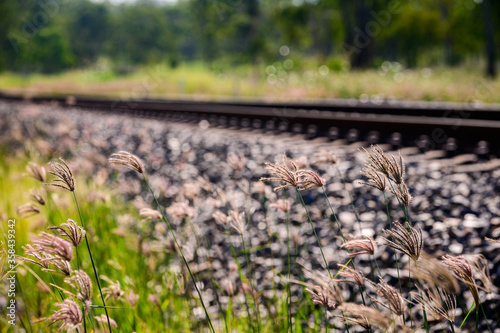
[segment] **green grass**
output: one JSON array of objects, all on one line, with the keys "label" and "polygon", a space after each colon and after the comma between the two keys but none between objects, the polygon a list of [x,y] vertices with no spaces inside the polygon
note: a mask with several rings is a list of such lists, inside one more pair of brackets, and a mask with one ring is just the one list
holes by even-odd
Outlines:
[{"label": "green grass", "polygon": [[[160,332],[168,328],[168,332],[206,332],[203,315],[195,315],[194,308],[202,308],[191,283],[185,291],[183,279],[170,269],[176,254],[162,251],[158,252],[139,251],[138,235],[143,236],[146,244],[149,229],[148,222],[141,221],[136,209],[110,190],[114,185],[99,187],[90,179],[79,177],[76,181],[76,193],[87,229],[90,244],[103,287],[108,287],[108,283],[102,280],[102,275],[119,282],[126,295],[131,291],[139,295],[138,303],[133,307],[125,300],[110,299],[106,301],[108,307],[120,307],[108,309],[109,316],[119,324],[115,332]],[[70,218],[79,222],[78,214],[70,192],[48,188],[49,198],[41,213],[32,217],[22,218],[16,212],[16,207],[28,201],[26,195],[31,189],[43,187],[41,183],[26,176],[25,167],[33,157],[28,154],[21,154],[17,157],[7,157],[0,161],[0,210],[4,230],[8,219],[16,218],[16,247],[18,255],[24,256],[22,246],[32,241],[35,235],[52,225],[58,225]],[[21,264],[17,269],[19,282],[23,295],[18,289],[17,298],[20,307],[19,316],[30,333],[29,321],[33,327],[33,331],[56,331],[57,324],[48,327],[48,322],[36,322],[39,318],[51,316],[54,304],[62,300],[54,287],[50,294],[40,289],[40,282],[49,287],[53,283],[68,290],[72,290],[63,280],[63,275],[44,273],[38,266],[31,264]],[[259,332],[272,332],[283,329],[287,309],[285,295],[276,304],[276,314],[261,319]],[[239,301],[235,296],[224,308],[230,331],[246,333],[249,320],[238,311]],[[318,324],[315,332],[319,331],[321,314],[308,297],[296,305],[297,316],[307,322],[312,317]],[[78,247],[83,270],[88,274],[93,282],[93,305],[102,305],[92,271],[92,266],[84,244]],[[224,321],[212,307],[211,316],[217,332],[224,332]],[[88,194],[99,191],[111,199],[107,202],[88,200]],[[117,231],[119,219],[132,219],[130,227],[121,234]],[[12,327],[6,323],[6,316],[3,312],[0,321],[0,332],[12,332]],[[155,303],[148,299],[150,295],[155,295],[160,302]],[[99,316],[105,312],[97,307],[93,314]],[[108,328],[104,325],[96,331],[105,333]],[[243,257],[242,249],[236,249],[238,256]],[[2,295],[6,285],[0,280]],[[189,282],[189,276],[183,271],[185,280]],[[87,318],[88,333],[92,326]],[[76,269],[76,260],[73,258],[73,269]]]},{"label": "green grass", "polygon": [[114,72],[111,66],[104,62],[84,70],[74,70],[59,74],[49,75],[36,74],[29,76],[6,72],[0,76],[0,85],[5,92],[30,95],[45,94],[68,94],[132,98],[204,99],[202,100],[261,98],[272,100],[295,100],[336,98],[389,99],[466,102],[481,101],[487,103],[500,103],[500,95],[495,93],[500,90],[500,79],[490,80],[484,78],[481,64],[470,64],[455,68],[438,67],[434,68],[404,69],[395,64],[386,64],[378,69],[349,71],[348,67],[336,66],[336,70],[330,69],[327,74],[319,69],[323,64],[315,60],[300,60],[296,59],[292,68],[287,69],[284,62],[253,66],[245,65],[235,66],[219,63],[210,66],[200,63],[183,64],[173,69],[163,64],[138,67],[126,74],[120,76]]}]

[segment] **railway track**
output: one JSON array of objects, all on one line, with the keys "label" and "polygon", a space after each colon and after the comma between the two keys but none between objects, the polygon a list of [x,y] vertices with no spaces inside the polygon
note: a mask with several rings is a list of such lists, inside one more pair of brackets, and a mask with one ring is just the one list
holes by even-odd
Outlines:
[{"label": "railway track", "polygon": [[[353,100],[317,103],[218,102],[147,100],[126,100],[65,96],[30,97],[29,101],[35,103],[52,103],[102,112],[109,112],[136,117],[143,117],[184,122],[199,122],[204,121],[206,125],[214,126],[258,129],[271,132],[291,132],[305,135],[310,138],[326,136],[332,139],[345,139],[351,142],[362,140],[371,143],[389,143],[394,146],[407,145],[415,145],[423,150],[443,149],[450,152],[471,153],[479,155],[500,155],[500,147],[498,140],[500,133],[500,107],[483,105],[424,102],[399,102],[363,103]],[[15,101],[27,100],[23,97],[0,94],[0,99]]]}]

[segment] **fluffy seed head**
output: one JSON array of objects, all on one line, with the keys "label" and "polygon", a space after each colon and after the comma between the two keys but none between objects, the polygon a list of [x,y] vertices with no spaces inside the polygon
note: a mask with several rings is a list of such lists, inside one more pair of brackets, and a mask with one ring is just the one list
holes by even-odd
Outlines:
[{"label": "fluffy seed head", "polygon": [[30,203],[28,203],[17,207],[17,212],[18,214],[23,216],[26,217],[32,216],[40,213],[41,211],[38,207]]},{"label": "fluffy seed head", "polygon": [[385,192],[387,189],[386,181],[386,177],[377,172],[370,168],[366,168],[362,169],[361,174],[368,178],[368,182],[359,182],[360,184],[369,186],[377,189],[382,192]]},{"label": "fluffy seed head", "polygon": [[227,159],[226,161],[230,168],[234,170],[235,171],[243,171],[247,165],[248,159],[244,156],[240,154],[240,155],[234,153],[230,153],[229,155],[228,153]]},{"label": "fluffy seed head", "polygon": [[65,330],[69,331],[80,327],[83,320],[83,316],[79,306],[76,302],[70,299],[65,299],[63,303],[56,303],[55,306],[61,308],[55,312],[52,316],[47,318],[43,318],[42,320],[47,320],[51,321],[50,325],[51,325],[57,322],[62,322],[61,327],[60,325],[59,330]]},{"label": "fluffy seed head", "polygon": [[144,217],[147,221],[156,220],[161,220],[162,218],[162,214],[156,210],[150,208],[144,207],[145,208],[141,208],[139,212],[140,216]]},{"label": "fluffy seed head", "polygon": [[244,212],[240,213],[236,212],[238,211],[231,210],[230,212],[229,210],[230,225],[233,229],[239,233],[239,234],[244,236],[246,233],[246,227],[245,216]]},{"label": "fluffy seed head", "polygon": [[45,189],[41,188],[43,189],[32,189],[30,192],[29,196],[33,202],[37,203],[43,206],[46,202],[46,197],[47,195]]},{"label": "fluffy seed head", "polygon": [[39,165],[38,164],[33,162],[29,162],[28,167],[27,165],[26,169],[28,172],[30,177],[43,183],[45,182],[46,178],[46,171],[44,167]]},{"label": "fluffy seed head", "polygon": [[413,198],[409,191],[409,189],[405,182],[400,184],[398,184],[396,190],[390,189],[389,191],[397,197],[404,205],[404,206],[409,207]]},{"label": "fluffy seed head", "polygon": [[215,220],[216,221],[224,225],[226,225],[228,224],[230,219],[227,215],[222,212],[218,210],[219,211],[214,212],[212,216]]},{"label": "fluffy seed head", "polygon": [[329,164],[333,165],[337,163],[338,161],[338,157],[332,152],[330,152],[323,150],[313,155],[317,158],[314,162],[314,164]]},{"label": "fluffy seed head", "polygon": [[349,250],[361,249],[361,251],[353,252],[355,253],[350,252],[349,255],[352,256],[357,256],[362,254],[366,254],[373,255],[377,249],[375,242],[370,237],[363,235],[359,235],[353,239],[342,244],[340,247]]},{"label": "fluffy seed head", "polygon": [[398,316],[402,315],[405,312],[406,308],[405,300],[404,299],[397,289],[391,286],[386,282],[379,276],[380,281],[376,286],[375,290],[377,294],[381,297],[385,299],[388,305],[374,298],[371,299],[386,308]]},{"label": "fluffy seed head", "polygon": [[376,172],[380,173],[397,184],[401,184],[404,182],[405,166],[404,162],[400,154],[399,157],[399,161],[391,154],[385,154],[382,149],[378,146],[373,146],[372,144],[371,149],[371,153],[363,147],[360,151],[364,153],[367,158],[365,161],[367,169],[371,169]]},{"label": "fluffy seed head", "polygon": [[291,202],[289,199],[285,200],[279,199],[274,203],[270,204],[270,207],[273,207],[282,212],[285,213],[289,212],[291,206]]},{"label": "fluffy seed head", "polygon": [[191,207],[190,207],[188,203],[184,201],[180,202],[176,202],[174,203],[169,207],[167,208],[167,212],[174,217],[179,219],[190,218],[190,219],[194,218],[195,214],[195,210]]},{"label": "fluffy seed head", "polygon": [[317,173],[311,170],[298,170],[297,173],[301,180],[299,181],[298,186],[299,190],[306,190],[312,188],[319,187],[323,187],[326,183],[325,179],[320,177]]},{"label": "fluffy seed head", "polygon": [[119,300],[126,301],[124,298],[125,293],[121,288],[121,287],[119,280],[114,282],[107,277],[103,275],[102,279],[109,283],[109,287],[102,288],[102,292],[105,297],[105,301],[106,301],[110,298],[112,298],[114,302],[115,301]]},{"label": "fluffy seed head", "polygon": [[43,269],[48,269],[49,267],[49,263],[47,259],[48,255],[45,251],[43,251],[41,247],[36,245],[34,246],[30,244],[21,247],[24,251],[26,256],[35,258],[33,259],[19,256],[20,259],[26,262],[29,262],[39,266]]},{"label": "fluffy seed head", "polygon": [[338,274],[343,277],[349,278],[353,280],[354,281],[348,280],[338,280],[338,282],[341,282],[354,283],[361,287],[364,286],[364,282],[365,282],[363,275],[356,270],[346,265],[342,264],[337,264],[337,266],[341,269]]},{"label": "fluffy seed head", "polygon": [[[108,322],[108,317],[104,314],[99,315],[101,316],[96,316],[94,317],[96,320],[98,322],[102,325],[106,325]],[[109,322],[111,326],[117,328],[117,324],[116,321],[111,318],[109,318]]]},{"label": "fluffy seed head", "polygon": [[427,311],[437,318],[443,318],[453,323],[456,315],[455,311],[457,304],[455,295],[448,293],[437,288],[431,288],[424,290],[417,286],[419,293],[413,295],[413,304],[419,304]]},{"label": "fluffy seed head", "polygon": [[74,288],[77,292],[76,296],[78,300],[88,306],[91,304],[92,298],[92,284],[91,280],[87,274],[82,270],[74,271],[72,276],[64,279],[64,281]]},{"label": "fluffy seed head", "polygon": [[423,245],[422,231],[413,227],[408,223],[406,223],[406,227],[398,222],[394,222],[393,230],[389,230],[385,229],[384,233],[390,237],[392,237],[394,241],[384,238],[385,242],[385,245],[404,253],[408,255],[412,260],[416,261],[419,259]]},{"label": "fluffy seed head", "polygon": [[69,239],[73,246],[77,247],[85,236],[87,232],[83,228],[77,225],[76,222],[69,218],[66,223],[62,223],[60,226],[53,226],[46,229],[51,230],[55,230],[59,231],[59,236]]},{"label": "fluffy seed head", "polygon": [[282,182],[280,186],[274,188],[274,191],[278,191],[287,187],[298,187],[301,180],[300,177],[297,173],[299,169],[295,162],[287,158],[286,155],[283,155],[283,164],[276,164],[266,163],[266,167],[271,175],[274,176],[268,178],[264,177],[259,180],[264,181],[277,181]]},{"label": "fluffy seed head", "polygon": [[140,158],[128,152],[124,151],[120,151],[117,153],[112,154],[110,158],[109,159],[109,163],[113,164],[118,165],[124,166],[141,174],[143,174],[145,170],[142,162]]},{"label": "fluffy seed head", "polygon": [[383,330],[387,330],[389,326],[389,321],[386,316],[379,311],[371,307],[366,306],[353,303],[345,303],[338,307],[343,313],[349,316],[339,316],[344,322],[359,325],[369,331],[370,325],[376,326]]},{"label": "fluffy seed head", "polygon": [[411,275],[417,279],[427,283],[429,285],[438,287],[446,291],[451,294],[456,294],[460,291],[460,287],[455,277],[441,262],[436,259],[429,257],[423,253],[419,261],[418,266],[415,265],[411,267]]},{"label": "fluffy seed head", "polygon": [[336,305],[331,299],[331,297],[327,289],[320,287],[315,286],[314,290],[307,288],[304,290],[308,291],[313,299],[313,303],[319,305],[334,309]]},{"label": "fluffy seed head", "polygon": [[467,285],[473,296],[475,301],[476,307],[479,305],[479,295],[478,288],[474,279],[473,275],[473,271],[471,266],[468,261],[464,256],[460,256],[454,257],[450,255],[446,255],[442,257],[442,262],[450,269],[455,273],[455,275]]},{"label": "fluffy seed head", "polygon": [[67,190],[73,192],[75,189],[75,181],[71,170],[65,161],[59,157],[60,163],[49,163],[52,169],[49,173],[56,177],[52,183],[44,184],[46,185],[59,187]]},{"label": "fluffy seed head", "polygon": [[39,246],[46,253],[58,256],[65,260],[69,262],[73,259],[73,248],[71,243],[61,238],[45,232],[41,232],[41,237],[33,242],[34,244]]}]

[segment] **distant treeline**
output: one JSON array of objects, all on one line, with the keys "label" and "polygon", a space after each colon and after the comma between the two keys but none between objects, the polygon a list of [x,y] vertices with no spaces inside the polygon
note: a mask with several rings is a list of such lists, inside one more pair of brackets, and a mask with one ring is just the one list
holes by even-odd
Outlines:
[{"label": "distant treeline", "polygon": [[179,0],[173,4],[144,0],[120,5],[84,0],[0,0],[0,70],[55,72],[70,68],[93,65],[99,59],[109,59],[118,70],[125,70],[137,64],[167,62],[174,66],[181,62],[200,60],[211,63],[215,60],[231,63],[262,63],[285,57],[316,57],[322,61],[335,63],[336,59],[348,60],[352,68],[371,67],[385,60],[398,61],[409,67],[442,64],[454,66],[470,58],[484,60],[489,75],[495,75],[495,58],[499,52],[500,38],[500,1],[488,0],[244,0]]}]

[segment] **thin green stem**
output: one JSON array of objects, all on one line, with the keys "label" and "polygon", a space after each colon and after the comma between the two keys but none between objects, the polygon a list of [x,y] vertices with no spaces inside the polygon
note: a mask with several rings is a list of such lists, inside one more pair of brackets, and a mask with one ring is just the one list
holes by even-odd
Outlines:
[{"label": "thin green stem", "polygon": [[[341,226],[336,214],[335,213],[326,193],[326,189],[322,186],[323,193],[325,197],[330,209],[339,229],[339,231],[341,235],[344,242],[345,244],[346,240],[343,234]],[[360,286],[358,286],[362,299],[364,305],[366,306],[366,304],[365,299],[363,293],[363,288]],[[351,264],[353,267],[353,269],[357,269],[355,268],[354,259],[353,261],[352,259]],[[370,332],[372,332],[372,329],[370,324]],[[349,250],[346,251],[349,253]]]},{"label": "thin green stem", "polygon": [[[425,326],[426,330],[427,333],[429,332],[429,326],[426,311],[425,306],[426,305],[422,304],[423,313]],[[421,299],[422,297],[422,286],[420,280],[417,279],[419,287],[419,292]],[[416,266],[416,263],[415,264]]]},{"label": "thin green stem", "polygon": [[[236,262],[238,269],[239,278],[242,283],[243,281],[243,277],[241,265],[239,260],[236,254],[233,246],[231,242],[229,242],[230,248],[231,253]],[[251,328],[254,333],[255,329],[251,321],[251,316],[247,298],[245,292],[244,297],[245,303],[245,307],[247,312],[248,320],[248,326]],[[226,228],[226,234],[229,235],[229,233]],[[240,305],[241,307],[241,303],[240,301]]]},{"label": "thin green stem", "polygon": [[143,174],[144,179],[155,201],[158,208],[162,214],[163,218],[167,225],[175,243],[177,247],[185,265],[189,273],[194,285],[205,313],[210,328],[213,333],[215,333],[215,331],[211,321],[210,317],[206,308],[200,291],[197,285],[193,274],[192,273],[188,263],[184,255],[181,247],[178,242],[174,232],[171,225],[157,199],[145,175]]},{"label": "thin green stem", "polygon": [[409,264],[408,279],[409,277],[408,288],[408,295],[410,299],[409,305],[409,309],[410,317],[411,328],[413,328],[413,317],[411,314],[411,284],[411,260],[410,258]]},{"label": "thin green stem", "polygon": [[476,316],[475,331],[476,333],[478,332],[478,328],[479,316],[479,309],[480,308],[476,307]]},{"label": "thin green stem", "polygon": [[259,305],[257,304],[257,300],[254,293],[256,292],[255,284],[253,280],[253,277],[251,272],[250,261],[244,238],[242,234],[241,235],[243,250],[245,254],[246,261],[248,269],[249,280],[251,288],[252,288],[252,292],[251,292],[254,305],[254,310],[257,317],[257,331],[260,332],[260,321],[259,308],[258,310]]},{"label": "thin green stem", "polygon": [[[290,246],[289,227],[289,213],[287,209],[286,214],[286,218],[287,240],[287,251],[288,269],[288,273],[287,294],[287,301],[288,331],[291,332],[293,331],[291,313],[291,290],[290,286],[291,272]],[[287,191],[285,188],[285,200],[288,200],[287,195]]]},{"label": "thin green stem", "polygon": [[330,269],[322,248],[320,241],[313,224],[308,210],[306,206],[302,196],[297,187],[296,191],[301,200],[301,202],[305,210],[312,229],[317,241],[319,248],[325,264],[331,280],[332,279],[333,279]]},{"label": "thin green stem", "polygon": [[[397,271],[399,288],[400,293],[402,294],[402,285],[401,281],[400,274],[398,259],[397,254],[395,250],[393,250],[394,252],[394,256],[395,258]],[[386,209],[389,222],[389,226],[392,233],[392,221],[389,210],[387,197],[386,196],[385,191],[383,192]],[[403,320],[405,323],[405,316],[403,313]],[[394,241],[394,239],[392,236],[392,240]]]},{"label": "thin green stem", "polygon": [[[97,282],[104,308],[107,319],[109,331],[111,333],[112,331],[109,317],[101,287],[100,280],[98,276],[97,270],[90,247],[89,242],[87,236],[87,234],[85,234],[85,238],[86,244],[88,250],[92,265],[95,277]],[[76,196],[75,192],[73,191],[72,191],[75,203],[76,204],[80,220],[82,226],[85,230],[85,227],[79,206]]]},{"label": "thin green stem", "polygon": [[474,309],[475,303],[474,301],[469,311],[464,319],[461,324],[458,330],[458,332],[460,331],[463,325],[472,311],[473,307]]},{"label": "thin green stem", "polygon": [[487,317],[483,307],[482,303],[479,304],[481,309],[487,325],[488,329],[489,332],[492,333],[491,329],[489,325]]}]

